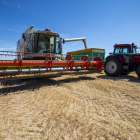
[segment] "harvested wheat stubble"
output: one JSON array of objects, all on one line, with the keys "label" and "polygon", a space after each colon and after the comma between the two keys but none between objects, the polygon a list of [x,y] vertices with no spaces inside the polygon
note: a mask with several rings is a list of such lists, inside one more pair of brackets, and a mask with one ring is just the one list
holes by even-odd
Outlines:
[{"label": "harvested wheat stubble", "polygon": [[[0,98],[0,139],[45,139],[49,139],[51,140],[56,139],[75,140],[79,139],[90,140],[138,140],[140,139],[140,81],[134,73],[127,76],[113,77],[109,77],[104,74],[97,74],[89,74],[85,76],[71,76],[67,75],[55,78],[45,79],[21,80],[14,84],[10,83],[4,83],[0,90],[1,93]],[[5,90],[8,91],[8,95],[4,95]]]}]

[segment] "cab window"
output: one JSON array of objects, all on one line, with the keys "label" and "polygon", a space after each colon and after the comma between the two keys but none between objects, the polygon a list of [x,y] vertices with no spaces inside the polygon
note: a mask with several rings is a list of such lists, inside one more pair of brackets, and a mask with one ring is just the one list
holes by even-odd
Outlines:
[{"label": "cab window", "polygon": [[56,37],[56,53],[59,53],[58,43],[59,41],[59,37]]},{"label": "cab window", "polygon": [[48,35],[40,34],[39,40],[39,44],[38,51],[40,53],[54,53],[54,37],[50,35]]},{"label": "cab window", "polygon": [[133,48],[133,53],[136,53],[136,48]]},{"label": "cab window", "polygon": [[116,47],[114,53],[129,53],[129,47]]}]

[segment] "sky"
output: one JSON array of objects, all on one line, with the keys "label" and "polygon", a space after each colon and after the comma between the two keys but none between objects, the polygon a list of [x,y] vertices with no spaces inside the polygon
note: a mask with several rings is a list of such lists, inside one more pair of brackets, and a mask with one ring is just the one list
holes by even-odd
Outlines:
[{"label": "sky", "polygon": [[[59,33],[62,38],[66,39],[71,38],[75,38],[86,37],[87,48],[98,48],[105,49],[106,54],[104,55],[108,56],[109,52],[113,52],[113,45],[116,43],[120,44],[125,43],[135,43],[139,48],[140,46],[140,0],[0,0],[0,51],[16,51],[16,46],[18,39],[22,38],[22,33],[31,25],[35,25],[34,29],[43,30],[48,28],[55,32]],[[63,54],[66,54],[67,52],[85,49],[83,41],[77,41],[75,42],[66,42],[63,46]]]}]

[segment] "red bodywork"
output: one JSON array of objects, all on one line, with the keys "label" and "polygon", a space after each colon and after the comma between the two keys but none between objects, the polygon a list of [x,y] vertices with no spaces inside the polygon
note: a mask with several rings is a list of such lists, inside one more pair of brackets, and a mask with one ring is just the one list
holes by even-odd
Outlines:
[{"label": "red bodywork", "polygon": [[137,63],[140,62],[140,55],[134,55],[133,63]]},{"label": "red bodywork", "polygon": [[[133,44],[115,44],[114,47],[127,46],[131,46]],[[136,47],[138,46],[134,44],[134,47]]]},{"label": "red bodywork", "polygon": [[[133,62],[135,64],[139,62],[140,62],[140,55],[136,55],[138,54],[134,55]],[[114,47],[128,46],[130,46],[131,48],[132,44],[115,44]],[[122,55],[117,55],[120,59],[122,63],[125,63],[124,59]],[[134,44],[134,47],[136,47],[138,46]]]},{"label": "red bodywork", "polygon": [[125,63],[124,59],[122,55],[117,55],[123,64],[124,63]]},{"label": "red bodywork", "polygon": [[[66,60],[60,60],[62,61],[56,60],[52,60],[50,55],[48,53],[48,57],[46,56],[45,60],[22,60],[19,56],[19,60],[0,60],[0,66],[19,66],[19,71],[22,71],[22,66],[45,66],[47,71],[49,71],[51,70],[52,66],[67,66],[65,67],[69,70],[72,70],[74,65],[81,65],[82,68],[88,69],[91,64],[95,69],[101,69],[103,66],[103,62],[102,58],[98,57],[96,57],[92,60],[94,61],[90,61],[88,57],[86,56],[83,57],[87,59],[82,59],[78,61],[74,61],[74,60],[71,55],[68,55],[66,58]],[[49,70],[48,69],[49,67]]]}]

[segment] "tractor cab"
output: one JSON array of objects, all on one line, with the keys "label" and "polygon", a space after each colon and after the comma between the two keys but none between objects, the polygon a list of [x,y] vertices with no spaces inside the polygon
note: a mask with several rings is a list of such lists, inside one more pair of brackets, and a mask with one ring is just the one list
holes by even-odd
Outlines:
[{"label": "tractor cab", "polygon": [[115,44],[114,47],[114,53],[116,53],[116,54],[122,61],[123,62],[127,64],[128,64],[130,59],[129,58],[130,55],[128,54],[132,53],[136,53],[136,50],[137,46],[133,43],[131,44]]},{"label": "tractor cab", "polygon": [[132,43],[133,44],[115,44],[114,47],[114,53],[136,53],[136,50],[137,46],[136,45]]}]

